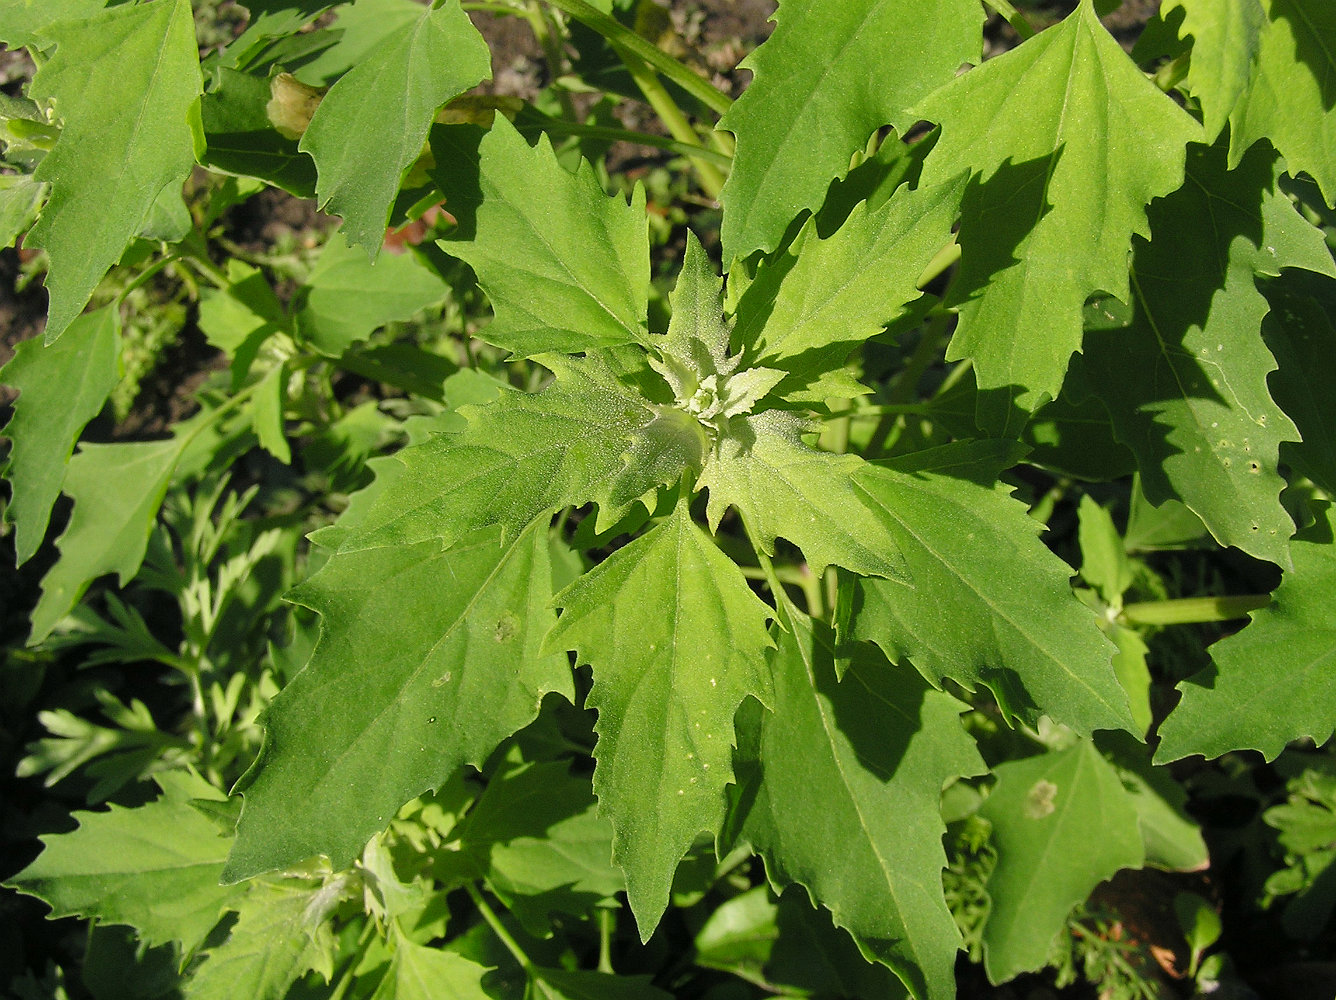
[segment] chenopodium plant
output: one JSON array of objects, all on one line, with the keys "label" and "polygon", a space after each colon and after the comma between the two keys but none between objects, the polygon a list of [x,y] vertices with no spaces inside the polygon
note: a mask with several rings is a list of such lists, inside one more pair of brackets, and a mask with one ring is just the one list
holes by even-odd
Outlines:
[{"label": "chenopodium plant", "polygon": [[[458,226],[440,247],[472,267],[496,314],[478,337],[552,373],[536,392],[496,382],[389,460],[336,523],[311,537],[328,559],[289,599],[320,615],[314,654],[266,710],[264,751],[237,788],[245,800],[225,862],[213,837],[202,870],[230,885],[273,871],[374,869],[378,836],[404,804],[484,764],[556,696],[573,699],[591,668],[585,705],[597,712],[593,786],[642,939],[659,924],[681,859],[702,839],[759,853],[773,887],[800,886],[917,998],[951,997],[959,934],[943,899],[942,786],[987,771],[951,692],[992,699],[1001,717],[1041,735],[1049,750],[994,767],[995,785],[974,803],[996,850],[982,951],[994,981],[1040,966],[1070,907],[1121,866],[1200,867],[1206,854],[1174,788],[1143,753],[1146,669],[1114,671],[1116,649],[1002,476],[1021,462],[1091,480],[1137,474],[1148,504],[1180,503],[1210,536],[1286,571],[1270,605],[1213,650],[1215,667],[1190,681],[1160,731],[1159,760],[1252,746],[1274,757],[1290,739],[1330,737],[1336,696],[1331,677],[1333,402],[1310,387],[1333,359],[1333,261],[1319,224],[1336,195],[1330,81],[1336,10],[1322,0],[1175,0],[1156,23],[1163,67],[1151,80],[1103,29],[1091,0],[1037,35],[1012,11],[1022,44],[985,63],[977,0],[918,5],[786,0],[771,37],[750,58],[755,82],[731,105],[615,22],[577,0],[553,3],[612,39],[628,62],[673,76],[737,141],[722,199],[724,277],[689,235],[665,330],[651,328],[645,204],[605,194],[590,166],[567,172],[546,137],[532,144],[510,125],[431,125],[440,105],[481,78],[478,38],[456,4],[359,3],[351,11],[399,10],[321,100],[298,147],[248,158],[231,105],[206,93],[199,158],[217,168],[290,183],[309,153],[319,199],[344,217],[347,244],[375,250],[407,177],[417,204],[443,197]],[[36,83],[64,97],[65,130],[31,179],[51,192],[30,239],[51,254],[51,339],[95,320],[72,318],[189,154],[184,145],[71,252],[91,163],[78,161],[78,121],[107,122],[69,91],[71,60],[113,27],[171,44],[190,13],[184,0],[103,7],[69,0],[72,28],[19,3],[6,28],[10,41],[58,40]],[[247,67],[278,67],[259,26],[216,66],[217,94],[244,92]],[[159,60],[139,104],[170,101],[182,137],[199,83]],[[919,331],[902,380],[871,400],[871,343]],[[98,572],[134,573],[134,555],[104,565],[95,559],[47,593],[66,603]],[[915,403],[918,376],[935,361],[953,314],[943,391]],[[1116,559],[1087,576],[1120,615]],[[570,512],[583,511],[584,550],[608,553],[590,566],[571,555]],[[39,863],[18,880],[53,898],[60,875]],[[116,133],[131,161],[163,140]],[[224,886],[202,909],[236,908]],[[251,894],[285,891],[258,879]]]}]

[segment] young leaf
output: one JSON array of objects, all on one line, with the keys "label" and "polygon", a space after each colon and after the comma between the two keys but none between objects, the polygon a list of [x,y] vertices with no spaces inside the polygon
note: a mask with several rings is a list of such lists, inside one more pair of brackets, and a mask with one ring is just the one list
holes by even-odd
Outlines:
[{"label": "young leaf", "polygon": [[789,412],[770,410],[754,415],[731,418],[716,443],[697,482],[699,487],[709,489],[708,520],[715,530],[730,504],[740,511],[753,538],[768,554],[773,552],[775,537],[782,536],[800,547],[817,576],[829,565],[837,565],[855,573],[904,578],[904,561],[896,540],[868,506],[850,477],[867,463],[856,456],[818,451],[799,440],[805,426]]},{"label": "young leaf", "polygon": [[239,915],[226,940],[204,952],[204,961],[192,973],[185,994],[186,1000],[226,1000],[240,996],[261,1000],[281,1000],[299,977],[314,969],[328,981],[332,978],[336,944],[329,920],[330,910],[339,897],[327,893],[327,887],[285,881],[281,883],[259,882],[250,885],[244,896],[232,907]]},{"label": "young leaf", "polygon": [[350,244],[361,246],[374,259],[384,239],[386,224],[404,172],[420,154],[438,108],[490,75],[490,50],[457,0],[444,0],[422,9],[415,19],[386,36],[332,87],[315,110],[299,146],[314,158],[318,172],[317,192],[321,206],[345,219],[344,232]]},{"label": "young leaf", "polygon": [[68,525],[56,544],[62,555],[42,580],[42,595],[32,615],[31,645],[42,641],[65,615],[71,611],[93,580],[108,573],[117,573],[122,587],[133,577],[141,565],[155,520],[176,467],[191,438],[179,424],[176,436],[162,441],[83,445],[70,460],[61,488],[75,503]]},{"label": "young leaf", "polygon": [[1200,138],[1200,126],[1150,83],[1099,22],[1089,0],[1063,22],[945,85],[911,110],[914,115],[942,124],[942,137],[925,162],[922,184],[940,183],[967,167],[983,179],[966,194],[960,237],[963,255],[953,294],[962,319],[949,347],[948,359],[973,358],[982,389],[1005,388],[1025,410],[1057,395],[1071,354],[1080,347],[1083,302],[1097,290],[1128,299],[1126,255],[1132,233],[1145,233],[1144,204],[1182,184],[1185,143]]},{"label": "young leaf", "polygon": [[577,650],[580,661],[592,665],[595,679],[587,704],[597,710],[594,786],[601,809],[614,828],[614,859],[626,874],[628,897],[643,939],[647,940],[666,908],[675,867],[701,831],[717,832],[724,815],[723,787],[732,780],[733,713],[747,694],[770,703],[770,685],[763,652],[771,643],[764,626],[773,611],[753,595],[739,569],[692,520],[684,498],[669,519],[621,549],[565,589],[553,602],[564,610],[544,648]]},{"label": "young leaf", "polygon": [[893,662],[907,656],[931,682],[949,677],[973,689],[981,683],[993,691],[1003,711],[1033,725],[1044,712],[1084,734],[1099,728],[1126,728],[1132,725],[1126,698],[1110,666],[1114,648],[1100,632],[1093,614],[1074,597],[1069,582],[1071,570],[1036,537],[1042,528],[996,479],[996,470],[1008,462],[1006,446],[994,441],[955,444],[859,471],[854,480],[906,561],[902,580],[851,580],[841,593],[842,616],[851,621],[851,638],[876,642]]},{"label": "young leaf", "polygon": [[57,497],[75,444],[85,424],[99,413],[119,379],[120,326],[118,309],[109,306],[76,319],[60,342],[45,346],[35,338],[17,345],[14,356],[0,371],[0,380],[20,391],[12,418],[2,431],[13,443],[3,472],[11,484],[11,499],[5,510],[5,519],[15,526],[16,563],[23,564],[36,552],[46,534],[51,508]]},{"label": "young leaf", "polygon": [[638,341],[646,319],[649,273],[647,224],[643,189],[637,188],[629,204],[605,194],[592,167],[583,161],[574,176],[560,166],[546,135],[532,149],[501,115],[480,143],[478,169],[482,200],[476,212],[476,233],[441,241],[443,249],[473,266],[497,316],[478,336],[523,357],[550,351],[577,352]]},{"label": "young leaf", "polygon": [[755,363],[788,372],[778,391],[790,396],[842,364],[856,347],[909,311],[909,304],[922,296],[915,283],[934,256],[949,243],[964,184],[958,182],[914,190],[902,188],[875,212],[860,202],[840,229],[826,239],[819,239],[810,220],[798,239],[777,259],[767,259],[737,305],[735,337]]},{"label": "young leaf", "polygon": [[192,953],[218,922],[225,908],[234,907],[243,890],[218,884],[230,841],[220,836],[216,824],[193,806],[188,795],[169,791],[155,801],[130,809],[113,804],[107,812],[75,813],[79,828],[69,833],[43,837],[44,850],[34,862],[7,883],[50,904],[53,918],[77,915],[107,923],[127,924],[135,928],[142,943],[150,947],[177,941],[186,955]]},{"label": "young leaf", "polygon": [[447,295],[447,286],[437,274],[411,255],[386,255],[372,264],[361,251],[348,243],[346,230],[340,230],[324,247],[304,286],[304,303],[297,315],[298,330],[320,353],[336,358],[358,341],[366,339],[375,330],[391,322],[409,319],[418,311],[442,300]]},{"label": "young leaf", "polygon": [[997,784],[979,812],[992,823],[997,862],[986,886],[993,904],[983,929],[985,965],[990,981],[998,983],[1043,966],[1070,909],[1086,898],[1096,885],[1122,868],[1142,866],[1144,855],[1137,811],[1117,772],[1089,742],[1083,741],[1070,748],[996,766]]},{"label": "young leaf", "polygon": [[1266,19],[1260,0],[1168,0],[1162,7],[1160,16],[1168,18],[1173,10],[1181,8],[1184,12],[1180,37],[1192,36],[1191,59],[1184,86],[1201,103],[1206,142],[1213,143],[1248,90]]},{"label": "young leaf", "polygon": [[1251,625],[1211,646],[1213,666],[1181,683],[1182,701],[1163,723],[1156,760],[1163,763],[1197,753],[1212,759],[1232,749],[1255,748],[1269,760],[1277,756],[1289,741],[1308,736],[1320,746],[1330,738],[1335,724],[1332,707],[1336,702],[1336,635],[1331,612],[1331,595],[1336,592],[1336,509],[1329,506],[1319,512],[1316,523],[1298,534],[1290,546],[1295,567],[1274,593],[1271,605],[1250,613]]},{"label": "young leaf", "polygon": [[350,864],[370,836],[385,826],[404,802],[441,784],[464,764],[480,765],[501,741],[534,719],[543,693],[554,691],[573,696],[566,657],[539,654],[538,644],[553,622],[546,522],[540,519],[506,546],[493,529],[447,548],[432,540],[338,554],[289,598],[322,614],[322,635],[309,664],[280,693],[265,712],[266,746],[250,775],[237,840],[223,877],[235,881],[319,854],[330,856],[336,869]]},{"label": "young leaf", "polygon": [[547,509],[597,501],[599,529],[615,523],[637,499],[660,485],[675,482],[685,468],[699,466],[702,434],[696,422],[674,407],[654,407],[616,380],[602,357],[580,359],[544,359],[557,370],[557,379],[539,394],[504,388],[493,403],[460,407],[469,424],[461,434],[437,435],[395,456],[407,469],[386,488],[342,545],[343,550],[438,539],[449,542],[474,529],[499,523],[508,531],[517,531]]},{"label": "young leaf", "polygon": [[739,784],[732,821],[736,836],[754,845],[765,859],[767,873],[777,888],[800,883],[858,942],[866,955],[891,967],[919,1000],[954,997],[954,965],[960,937],[943,898],[941,876],[946,860],[940,841],[945,829],[939,806],[942,787],[952,777],[982,773],[986,769],[958,720],[964,705],[930,688],[919,676],[894,668],[869,646],[857,647],[842,680],[836,681],[831,630],[797,611],[785,599],[778,648],[771,658],[775,689],[774,710],[740,714],[754,722],[754,732],[739,747]]},{"label": "young leaf", "polygon": [[1226,171],[1223,150],[1196,147],[1188,160],[1189,185],[1151,207],[1152,241],[1137,243],[1133,266],[1136,298],[1133,323],[1130,328],[1089,333],[1083,362],[1113,419],[1116,435],[1136,454],[1146,497],[1153,503],[1177,497],[1199,516],[1218,541],[1285,566],[1293,523],[1278,499],[1284,482],[1277,469],[1280,441],[1298,439],[1297,429],[1268,395],[1265,375],[1276,366],[1259,333],[1269,305],[1254,283],[1256,275],[1277,275],[1282,267],[1300,267],[1331,275],[1336,271],[1320,232],[1306,222],[1274,182],[1278,169],[1263,149],[1249,155],[1236,170]]},{"label": "young leaf", "polygon": [[1283,155],[1291,176],[1305,171],[1316,180],[1328,204],[1336,204],[1336,132],[1331,112],[1336,99],[1336,49],[1331,42],[1336,36],[1336,6],[1325,0],[1261,0],[1268,21],[1262,33],[1252,81],[1245,97],[1235,107],[1231,116],[1230,167],[1236,167],[1252,144],[1265,138]]},{"label": "young leaf", "polygon": [[162,191],[181,187],[195,162],[189,117],[202,90],[190,0],[160,0],[156,3],[118,6],[76,20],[62,21],[50,31],[57,48],[33,79],[31,94],[36,100],[53,100],[64,122],[58,142],[37,167],[34,179],[51,183],[51,196],[25,243],[30,248],[44,247],[51,258],[46,284],[51,298],[45,341],[54,342],[82,310],[97,284],[137,233]]},{"label": "young leaf", "polygon": [[923,95],[952,78],[962,63],[980,62],[982,10],[970,0],[943,0],[927,5],[840,0],[786,1],[780,5],[773,34],[743,63],[756,77],[719,125],[737,135],[737,155],[721,199],[725,208],[722,229],[725,261],[776,247],[794,217],[821,204],[831,180],[848,172],[850,158],[881,125],[894,124],[902,131],[916,121],[906,110]]}]

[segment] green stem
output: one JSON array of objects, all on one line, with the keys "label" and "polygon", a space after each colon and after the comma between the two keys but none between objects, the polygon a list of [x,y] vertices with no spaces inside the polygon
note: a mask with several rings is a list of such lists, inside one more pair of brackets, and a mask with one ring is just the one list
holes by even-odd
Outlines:
[{"label": "green stem", "polygon": [[115,304],[118,309],[133,292],[144,285],[165,268],[177,259],[172,256],[162,256],[138,275],[122,291],[115,300]]},{"label": "green stem", "polygon": [[1152,78],[1152,82],[1163,92],[1168,93],[1174,90],[1177,85],[1184,80],[1189,70],[1190,58],[1190,53],[1186,52],[1173,60],[1165,63],[1158,68]]},{"label": "green stem", "polygon": [[619,128],[581,124],[555,119],[543,123],[544,131],[557,136],[572,135],[612,141],[624,141],[666,150],[680,155],[700,158],[726,168],[732,163],[731,158],[723,152],[704,147],[696,143],[686,143],[660,136]]},{"label": "green stem", "polygon": [[830,420],[845,418],[858,419],[867,419],[886,415],[919,414],[930,412],[931,408],[925,404],[919,403],[907,403],[903,404],[881,404],[835,411],[819,419]]},{"label": "green stem", "polygon": [[1024,16],[1007,0],[985,0],[985,3],[998,13],[1002,15],[1017,33],[1023,42],[1035,36],[1036,31]]},{"label": "green stem", "polygon": [[702,143],[694,128],[650,67],[633,53],[614,41],[613,48],[623,60],[630,74],[648,102],[676,140],[695,151],[688,154],[703,190],[713,199],[718,200],[726,178],[706,154],[713,154]]},{"label": "green stem", "polygon": [[608,974],[613,974],[614,970],[611,960],[611,942],[615,921],[615,914],[611,909],[601,908],[597,910],[599,925],[599,951],[597,971]]},{"label": "green stem", "polygon": [[733,100],[689,68],[614,19],[583,0],[545,0],[552,6],[563,11],[623,49],[632,53],[720,115],[727,113]]},{"label": "green stem", "polygon": [[[540,6],[537,0],[529,0],[525,8],[526,16],[536,40],[543,51],[550,78],[554,81],[561,77],[563,69],[563,56],[561,44],[549,19],[546,9]],[[570,92],[562,88],[555,88],[566,118],[575,121],[578,117]]]},{"label": "green stem", "polygon": [[464,887],[485,921],[522,968],[531,977],[535,967],[532,960],[509,932],[472,882],[467,882]]},{"label": "green stem", "polygon": [[1252,594],[1209,597],[1199,597],[1132,603],[1124,606],[1118,618],[1125,625],[1165,625],[1222,622],[1243,618],[1251,611],[1266,607],[1270,602],[1270,594]]},{"label": "green stem", "polygon": [[961,259],[961,246],[953,239],[934,256],[917,280],[916,287],[921,290]]}]

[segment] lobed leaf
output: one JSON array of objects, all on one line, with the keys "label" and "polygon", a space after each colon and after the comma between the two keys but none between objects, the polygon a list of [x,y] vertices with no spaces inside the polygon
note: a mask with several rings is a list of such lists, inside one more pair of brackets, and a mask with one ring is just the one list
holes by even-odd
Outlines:
[{"label": "lobed leaf", "polygon": [[860,470],[853,479],[902,556],[905,570],[901,578],[846,580],[840,600],[851,638],[876,642],[894,662],[906,656],[933,684],[948,677],[970,688],[989,687],[1003,712],[1033,726],[1044,712],[1084,734],[1100,728],[1132,728],[1126,697],[1110,665],[1115,647],[1101,634],[1094,615],[1074,597],[1069,582],[1072,570],[1037,539],[1042,528],[997,480],[996,471],[1009,461],[1005,445],[997,442],[963,442]]},{"label": "lobed leaf", "polygon": [[55,51],[34,77],[30,91],[33,99],[52,101],[64,122],[59,140],[36,168],[35,180],[51,184],[50,198],[25,242],[29,248],[46,248],[51,262],[46,284],[50,297],[46,342],[57,340],[82,310],[99,282],[140,230],[160,196],[170,188],[180,189],[194,164],[191,116],[196,113],[201,82],[190,0],[160,0],[156,3],[119,6],[55,24],[43,38],[55,42]]},{"label": "lobed leaf", "polygon": [[[948,360],[972,357],[981,389],[998,389],[1026,411],[1056,396],[1072,353],[1080,348],[1083,304],[1092,293],[1105,291],[1125,301],[1128,295],[1126,256],[1132,233],[1146,233],[1144,204],[1182,184],[1185,144],[1200,137],[1201,127],[1149,82],[1099,22],[1090,0],[1085,0],[1065,21],[945,85],[912,108],[912,114],[942,125],[942,136],[925,162],[922,184],[939,183],[969,168],[976,178],[965,198],[959,237],[963,256],[951,295],[961,319],[948,351]],[[985,425],[1002,431],[988,409],[979,411]]]},{"label": "lobed leaf", "polygon": [[1167,18],[1176,8],[1184,11],[1180,37],[1192,37],[1191,58],[1183,86],[1201,103],[1206,142],[1213,143],[1248,92],[1262,35],[1267,19],[1260,0],[1169,0],[1162,7],[1161,16]]},{"label": "lobed leaf", "polygon": [[[113,804],[106,812],[75,812],[79,825],[73,832],[43,837],[44,850],[31,864],[7,883],[50,904],[53,918],[76,916],[134,927],[141,942],[150,947],[178,941],[187,956],[200,945],[222,916],[242,895],[238,888],[218,884],[230,841],[220,836],[217,825],[191,803],[191,795],[169,784],[161,798],[132,809]],[[219,799],[222,795],[209,788],[197,793]]]},{"label": "lobed leaf", "polygon": [[1265,139],[1283,155],[1291,175],[1306,172],[1316,180],[1327,203],[1336,205],[1336,117],[1331,113],[1336,105],[1336,49],[1331,42],[1336,36],[1336,7],[1326,0],[1260,0],[1266,15],[1249,90],[1234,108],[1230,120],[1231,129],[1229,167],[1237,167],[1252,144]]},{"label": "lobed leaf", "polygon": [[74,446],[85,425],[100,412],[119,379],[120,325],[118,309],[108,306],[74,320],[63,339],[48,346],[33,338],[17,345],[14,356],[0,371],[0,379],[19,391],[12,417],[2,430],[13,442],[3,471],[11,486],[11,498],[4,511],[5,519],[15,526],[15,549],[19,566],[34,555],[45,536],[52,506],[58,496]]},{"label": "lobed leaf", "polygon": [[847,173],[850,159],[882,125],[895,124],[902,133],[917,120],[908,110],[920,97],[951,79],[962,64],[981,61],[982,10],[971,0],[941,0],[929,5],[905,4],[883,0],[786,0],[779,5],[774,32],[742,65],[754,71],[754,80],[719,124],[737,135],[737,153],[721,197],[724,208],[722,234],[725,262],[777,247],[786,229],[803,210],[814,210],[823,201],[830,181]]},{"label": "lobed leaf", "polygon": [[321,206],[345,218],[344,232],[350,244],[360,246],[374,259],[385,237],[385,228],[405,170],[418,158],[439,107],[490,75],[490,50],[457,0],[443,0],[421,10],[416,18],[385,36],[333,85],[316,109],[299,147],[314,158],[318,172],[317,193]]},{"label": "lobed leaf", "polygon": [[725,785],[732,780],[733,713],[748,694],[769,703],[770,685],[763,652],[772,643],[764,628],[773,611],[753,595],[740,570],[691,519],[687,500],[682,500],[667,520],[621,549],[563,590],[553,601],[564,610],[544,647],[550,650],[572,649],[594,669],[594,684],[586,703],[597,710],[594,791],[614,831],[613,858],[626,874],[628,898],[644,940],[648,939],[667,905],[675,868],[700,832],[717,832],[723,819]]},{"label": "lobed leaf", "polygon": [[1274,593],[1271,605],[1250,613],[1251,625],[1211,646],[1212,666],[1180,683],[1183,699],[1161,726],[1156,761],[1170,761],[1197,753],[1212,758],[1234,749],[1255,748],[1271,761],[1290,741],[1310,736],[1319,746],[1331,738],[1335,725],[1331,706],[1336,703],[1336,632],[1331,613],[1331,595],[1336,592],[1336,516],[1329,505],[1319,512],[1315,523],[1297,534],[1290,547],[1294,567]]},{"label": "lobed leaf", "polygon": [[940,842],[945,830],[939,807],[942,785],[952,777],[982,773],[986,769],[958,718],[964,705],[930,688],[919,676],[894,668],[870,647],[857,647],[842,679],[836,680],[832,632],[783,601],[777,650],[770,657],[775,686],[773,710],[740,713],[739,782],[734,802],[733,834],[758,848],[775,887],[798,884],[830,911],[836,924],[848,930],[868,957],[889,965],[919,999],[954,996],[954,968],[960,935],[943,899],[941,874],[947,860]]},{"label": "lobed leaf", "polygon": [[496,319],[478,335],[487,341],[524,357],[552,351],[572,353],[639,341],[646,320],[649,273],[647,224],[643,189],[637,188],[629,204],[605,194],[592,167],[583,161],[573,176],[559,164],[546,135],[532,149],[505,119],[499,116],[477,149],[481,201],[477,208],[475,231],[440,242],[444,250],[471,265],[493,305]]},{"label": "lobed leaf", "polygon": [[404,802],[441,784],[465,763],[479,767],[501,741],[534,719],[546,691],[573,695],[566,657],[541,654],[538,645],[554,621],[546,524],[540,519],[504,546],[494,528],[446,548],[437,539],[336,553],[316,575],[288,596],[322,615],[321,637],[310,662],[279,694],[264,713],[265,749],[244,781],[245,804],[224,878],[233,882],[323,853],[338,869],[350,864],[370,836],[385,827]]},{"label": "lobed leaf", "polygon": [[985,967],[991,982],[998,983],[1043,966],[1070,910],[1103,881],[1124,867],[1142,867],[1144,852],[1137,811],[1117,772],[1089,742],[1082,741],[1068,749],[996,765],[997,783],[979,813],[991,822],[998,861],[986,885],[993,904],[983,928]]},{"label": "lobed leaf", "polygon": [[694,421],[672,408],[654,407],[615,379],[604,358],[544,359],[558,371],[554,382],[537,394],[502,387],[493,403],[460,407],[469,424],[461,434],[439,434],[395,456],[406,470],[389,483],[340,546],[347,550],[439,539],[448,544],[473,529],[500,523],[508,532],[519,530],[546,510],[597,501],[599,530],[616,522],[635,501],[658,486],[675,482],[686,469],[699,464],[701,433]]},{"label": "lobed leaf", "polygon": [[1336,268],[1319,232],[1306,222],[1276,185],[1278,166],[1261,149],[1227,172],[1224,151],[1196,148],[1188,160],[1188,185],[1151,207],[1152,240],[1138,243],[1133,263],[1135,310],[1131,327],[1088,334],[1084,364],[1114,422],[1115,435],[1136,454],[1144,494],[1152,504],[1180,498],[1221,542],[1286,567],[1293,524],[1278,497],[1285,483],[1277,468],[1280,442],[1299,438],[1298,430],[1269,396],[1265,374],[1277,367],[1259,332],[1270,306],[1254,282],[1257,275],[1276,275],[1287,266],[1334,275]]},{"label": "lobed leaf", "polygon": [[815,575],[834,564],[856,573],[903,578],[906,568],[896,540],[866,503],[851,477],[867,463],[857,456],[818,451],[801,442],[802,423],[789,412],[769,409],[758,414],[731,418],[709,454],[697,485],[709,490],[708,521],[716,531],[726,509],[734,505],[742,515],[754,542],[771,555],[776,537],[782,536],[800,547]]}]

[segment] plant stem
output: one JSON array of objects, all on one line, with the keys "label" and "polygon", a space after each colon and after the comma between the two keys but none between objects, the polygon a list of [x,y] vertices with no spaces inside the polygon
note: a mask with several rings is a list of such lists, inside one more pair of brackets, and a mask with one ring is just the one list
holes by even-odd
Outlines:
[{"label": "plant stem", "polygon": [[[554,31],[546,9],[540,6],[537,0],[530,0],[525,6],[525,14],[536,40],[543,51],[550,79],[556,81],[562,74],[563,55],[561,43]],[[562,88],[554,88],[567,118],[573,122],[578,117],[570,92]]]},{"label": "plant stem", "polygon": [[1023,42],[1035,36],[1036,31],[1024,16],[1007,0],[985,0],[986,4],[1004,17],[1020,37]]},{"label": "plant stem", "polygon": [[551,6],[563,11],[595,31],[615,45],[632,53],[674,82],[687,92],[720,115],[726,113],[732,104],[732,99],[689,68],[614,19],[583,0],[546,0]]},{"label": "plant stem", "polygon": [[1270,602],[1270,594],[1253,594],[1210,597],[1186,598],[1132,603],[1124,606],[1118,617],[1119,622],[1128,625],[1165,625],[1221,622],[1244,618],[1248,612],[1267,606]]},{"label": "plant stem", "polygon": [[532,975],[534,963],[523,949],[501,922],[499,918],[486,901],[477,887],[471,882],[467,882],[464,887],[483,918],[492,930],[526,973]]},{"label": "plant stem", "polygon": [[556,136],[571,135],[614,141],[623,141],[658,148],[684,156],[698,157],[723,167],[731,165],[731,158],[721,151],[704,147],[696,143],[686,143],[660,136],[625,129],[568,122],[560,119],[552,119],[543,123],[544,131]]},{"label": "plant stem", "polygon": [[630,74],[648,102],[676,140],[694,150],[689,156],[702,188],[713,199],[718,200],[726,178],[706,154],[714,152],[705,148],[695,130],[651,68],[634,53],[614,41],[613,48],[623,60]]},{"label": "plant stem", "polygon": [[597,971],[608,974],[613,974],[614,970],[611,960],[611,940],[614,927],[615,915],[613,911],[605,908],[601,908],[597,910],[599,926],[599,953]]}]

